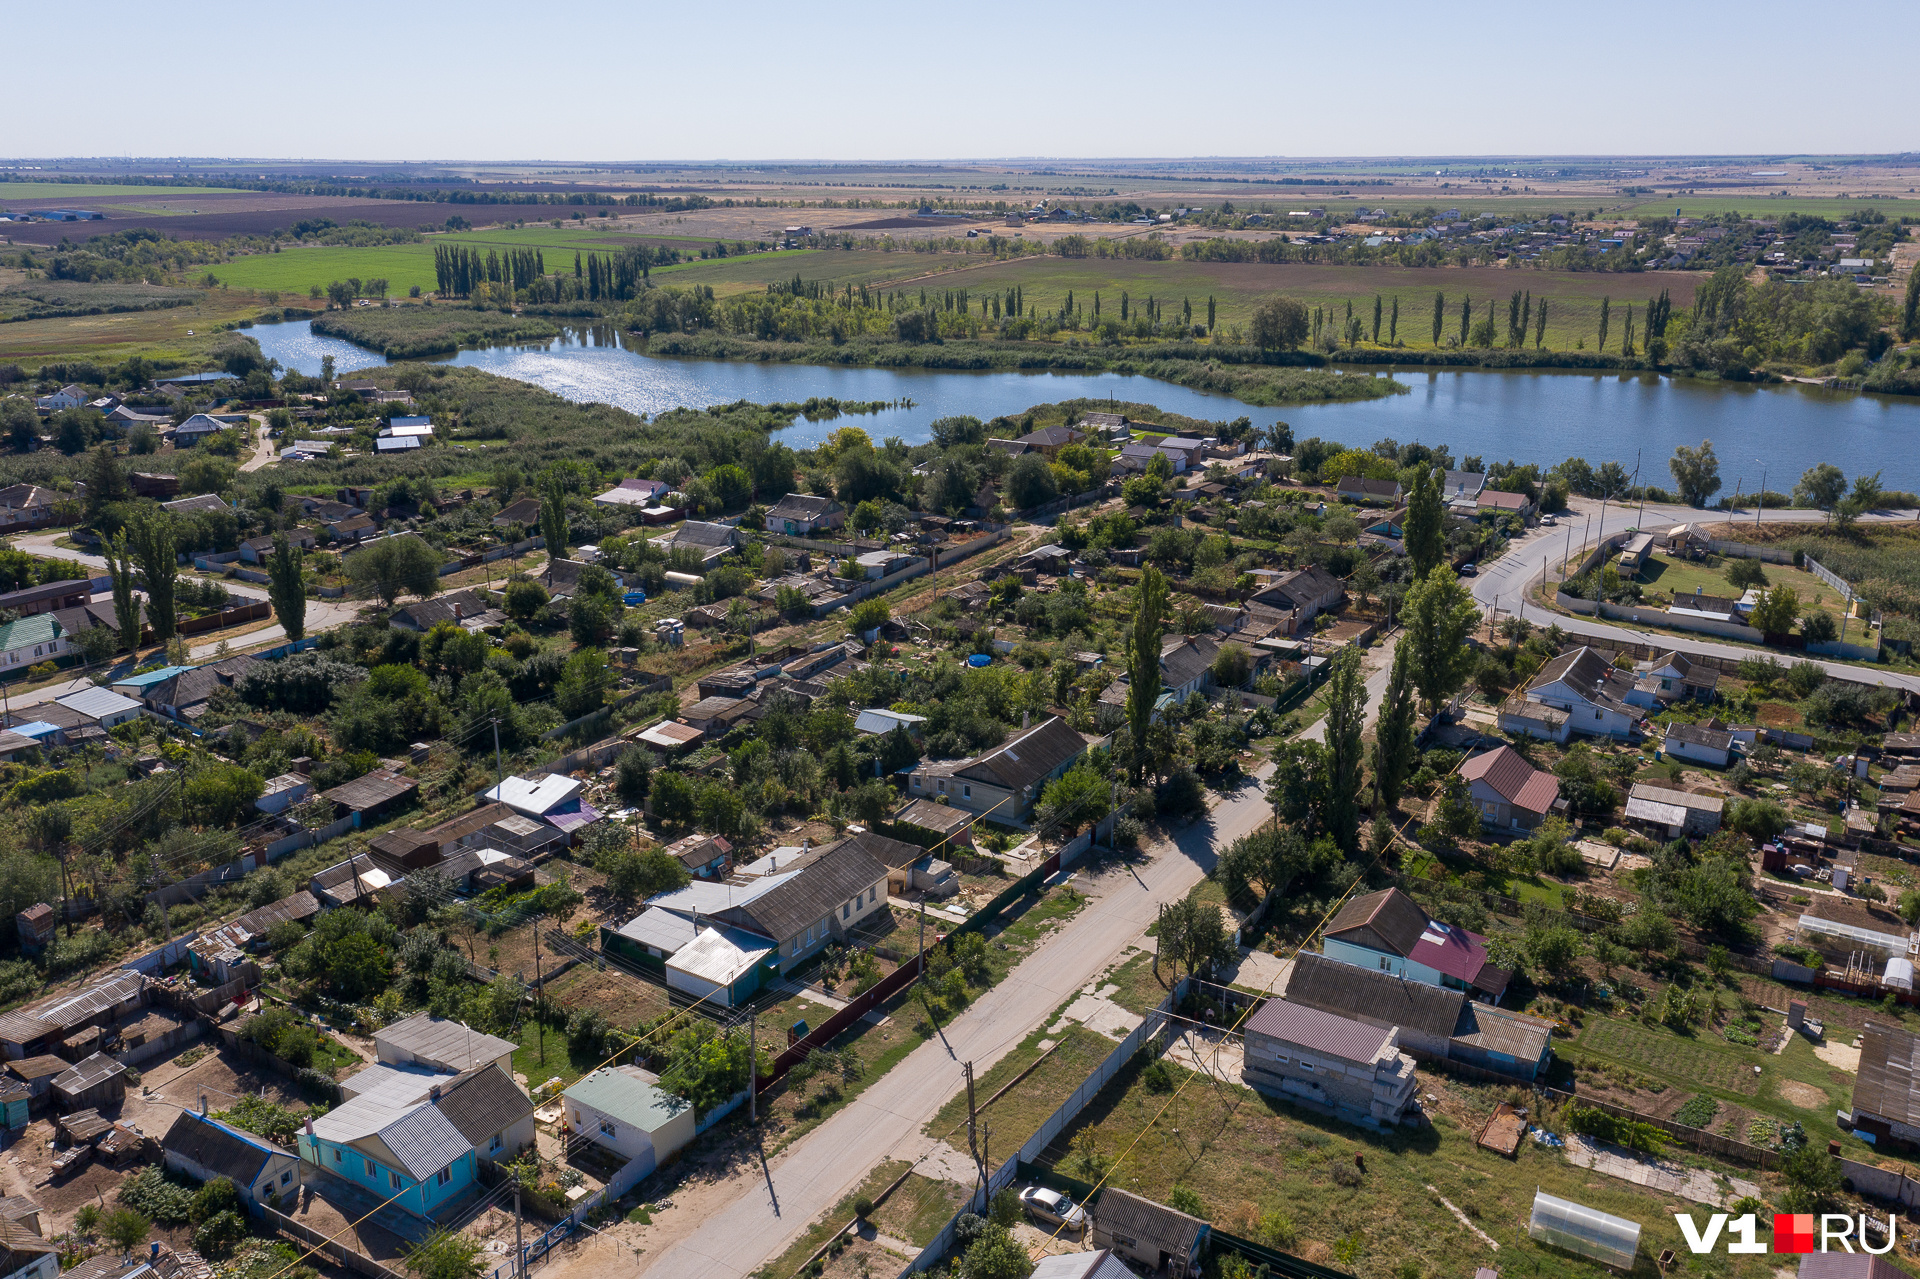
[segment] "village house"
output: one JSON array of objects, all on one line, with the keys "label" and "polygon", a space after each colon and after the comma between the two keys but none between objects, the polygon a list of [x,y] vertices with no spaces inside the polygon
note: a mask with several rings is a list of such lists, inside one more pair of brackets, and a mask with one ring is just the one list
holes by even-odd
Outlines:
[{"label": "village house", "polygon": [[86,605],[91,601],[91,587],[89,579],[81,578],[47,583],[0,594],[0,609],[22,616],[44,613]]},{"label": "village house", "polygon": [[1277,613],[1273,631],[1286,636],[1301,635],[1309,630],[1315,617],[1338,604],[1344,594],[1344,582],[1319,567],[1312,565],[1264,579],[1256,574],[1256,583],[1262,583],[1248,601],[1249,608],[1257,604]]},{"label": "village house", "polygon": [[788,493],[766,513],[765,526],[767,531],[789,535],[806,536],[820,529],[836,529],[845,526],[846,508],[830,497]]},{"label": "village house", "polygon": [[664,551],[691,550],[700,556],[701,562],[699,572],[703,574],[734,549],[741,539],[739,531],[732,526],[696,520],[687,520],[669,536],[656,540],[655,545]]},{"label": "village house", "polygon": [[1459,992],[1303,951],[1297,955],[1283,995],[1289,1003],[1315,1008],[1374,1026],[1398,1030],[1400,1049],[1417,1055],[1454,1060],[1530,1082],[1542,1076],[1550,1063],[1552,1023],[1474,1000]]},{"label": "village house", "polygon": [[57,618],[52,613],[36,613],[11,622],[0,623],[0,667],[30,666],[49,660],[69,649],[69,643]]},{"label": "village house", "polygon": [[665,847],[664,852],[679,861],[686,870],[696,878],[717,880],[725,878],[731,865],[732,845],[721,836],[696,833],[687,836]]},{"label": "village house", "polygon": [[1163,691],[1171,695],[1178,702],[1183,702],[1194,693],[1203,693],[1213,686],[1212,665],[1219,653],[1220,645],[1208,636],[1174,636],[1163,637],[1159,664]]},{"label": "village house", "polygon": [[1717,669],[1693,661],[1676,651],[1669,651],[1649,661],[1636,663],[1633,687],[1625,699],[1631,704],[1650,710],[1659,710],[1681,699],[1711,700],[1715,694],[1720,673]]},{"label": "village house", "polygon": [[1498,1003],[1512,975],[1488,962],[1485,938],[1464,928],[1432,919],[1411,897],[1397,888],[1388,888],[1350,900],[1326,927],[1322,943],[1323,953],[1331,959],[1470,994]]},{"label": "village house", "polygon": [[894,814],[892,819],[896,833],[908,836],[925,847],[948,850],[956,846],[972,848],[972,827],[974,815],[964,810],[925,799],[914,799]]},{"label": "village house", "polygon": [[193,447],[206,438],[229,429],[229,425],[205,413],[196,413],[172,429],[172,438],[176,448]]},{"label": "village house", "polygon": [[396,1065],[417,1065],[451,1073],[462,1073],[490,1063],[497,1064],[510,1072],[515,1043],[473,1030],[461,1022],[422,1012],[377,1030],[374,1037],[378,1061]]},{"label": "village house", "polygon": [[1734,742],[1732,733],[1709,728],[1703,725],[1686,723],[1671,723],[1665,730],[1662,745],[1664,753],[1672,757],[1718,768],[1728,767],[1732,761]]},{"label": "village house", "polygon": [[1047,782],[1065,772],[1085,751],[1088,741],[1058,717],[1048,717],[1010,737],[1006,743],[967,760],[923,761],[909,775],[907,793],[912,798],[946,797],[949,804],[1009,825],[1022,825]]},{"label": "village house", "polygon": [[504,530],[514,525],[518,525],[530,531],[537,532],[540,521],[541,506],[537,498],[527,497],[518,500],[502,508],[490,521],[494,528]]},{"label": "village house", "polygon": [[[1600,650],[1583,646],[1567,650],[1545,664],[1525,688],[1525,700],[1565,713],[1551,740],[1564,743],[1571,734],[1628,738],[1638,735],[1646,711],[1625,700],[1634,691],[1631,677],[1615,668]],[[1547,737],[1537,729],[1553,722],[1507,715],[1503,710],[1501,725],[1504,730]]]},{"label": "village house", "polygon": [[53,490],[29,483],[22,483],[0,488],[0,532],[25,527],[37,527],[51,520],[60,495]]},{"label": "village house", "polygon": [[464,626],[469,620],[478,619],[492,611],[492,605],[474,589],[464,589],[413,603],[394,609],[387,619],[390,626],[423,634],[437,625],[448,623]]},{"label": "village house", "polygon": [[671,491],[670,486],[659,480],[629,478],[620,481],[611,489],[595,496],[592,500],[600,505],[644,508],[652,506],[656,500]]},{"label": "village house", "polygon": [[161,1142],[165,1168],[204,1183],[220,1176],[228,1179],[250,1209],[294,1195],[306,1180],[301,1160],[295,1153],[254,1134],[233,1127],[200,1111],[184,1110],[176,1117]]},{"label": "village house", "polygon": [[639,1160],[642,1175],[670,1159],[694,1139],[696,1132],[696,1113],[691,1103],[658,1087],[658,1077],[634,1065],[598,1068],[566,1088],[563,1094],[566,1125],[570,1131],[616,1154],[624,1163]]},{"label": "village house", "polygon": [[1364,505],[1377,504],[1397,504],[1402,496],[1402,489],[1397,479],[1375,479],[1354,475],[1341,477],[1335,487],[1336,495],[1342,499]]},{"label": "village house", "polygon": [[1691,793],[1638,781],[1632,787],[1623,815],[1627,824],[1643,828],[1667,840],[1684,837],[1696,839],[1712,834],[1720,828],[1725,801],[1721,796]]},{"label": "village house", "polygon": [[1473,757],[1461,765],[1460,776],[1469,783],[1471,798],[1480,811],[1483,824],[1495,830],[1523,832],[1533,830],[1548,814],[1566,807],[1559,797],[1559,783],[1552,773],[1534,768],[1510,746],[1503,746]]},{"label": "village house", "polygon": [[670,989],[730,1007],[751,998],[762,986],[808,961],[832,939],[840,937],[886,907],[888,868],[851,837],[777,859],[776,867],[744,884],[696,880],[683,888],[651,897],[644,912],[617,930],[605,924],[601,929],[602,950],[662,973]]},{"label": "village house", "polygon": [[1488,489],[1482,491],[1477,499],[1477,511],[1483,515],[1492,514],[1497,515],[1510,514],[1525,518],[1534,513],[1534,503],[1523,493]]},{"label": "village house", "polygon": [[1400,1124],[1415,1107],[1415,1060],[1399,1050],[1398,1029],[1375,1026],[1282,999],[1269,999],[1244,1024],[1243,1080],[1255,1090],[1374,1128]]},{"label": "village house", "polygon": [[1050,461],[1057,458],[1061,449],[1069,445],[1083,442],[1087,437],[1084,433],[1065,426],[1052,426],[1039,429],[1020,438],[1018,442],[1025,444],[1030,449],[1039,453]]}]

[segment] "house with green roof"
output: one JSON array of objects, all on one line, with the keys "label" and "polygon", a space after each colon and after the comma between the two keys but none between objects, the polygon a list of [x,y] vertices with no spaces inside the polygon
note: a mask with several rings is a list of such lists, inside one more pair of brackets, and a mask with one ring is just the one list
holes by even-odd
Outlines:
[{"label": "house with green roof", "polygon": [[67,652],[69,646],[63,629],[52,613],[29,614],[16,621],[0,625],[0,668],[10,670],[16,667],[29,666]]},{"label": "house with green roof", "polygon": [[696,1114],[691,1102],[660,1089],[653,1075],[635,1066],[597,1068],[563,1091],[565,1124],[573,1131],[627,1160],[646,1160],[638,1174],[642,1176],[668,1160],[696,1136]]}]

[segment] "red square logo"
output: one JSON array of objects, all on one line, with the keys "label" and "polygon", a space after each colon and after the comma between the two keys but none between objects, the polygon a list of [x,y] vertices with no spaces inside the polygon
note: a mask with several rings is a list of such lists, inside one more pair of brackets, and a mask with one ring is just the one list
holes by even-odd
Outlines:
[{"label": "red square logo", "polygon": [[1815,1218],[1813,1214],[1775,1214],[1773,1218],[1773,1253],[1812,1253],[1816,1248]]}]

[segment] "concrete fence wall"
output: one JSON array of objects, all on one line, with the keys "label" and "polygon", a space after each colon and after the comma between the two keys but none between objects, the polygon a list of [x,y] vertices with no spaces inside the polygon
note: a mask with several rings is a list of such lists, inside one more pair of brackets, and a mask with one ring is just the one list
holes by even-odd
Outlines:
[{"label": "concrete fence wall", "polygon": [[1772,563],[1792,564],[1793,553],[1773,547],[1730,540],[1710,539],[1707,545],[1712,553],[1740,558],[1753,558]]}]

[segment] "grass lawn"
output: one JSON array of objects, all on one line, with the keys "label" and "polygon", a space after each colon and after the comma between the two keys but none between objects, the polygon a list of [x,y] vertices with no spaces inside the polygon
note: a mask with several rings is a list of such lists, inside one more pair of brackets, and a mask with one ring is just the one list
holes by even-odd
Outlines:
[{"label": "grass lawn", "polygon": [[[1673,594],[1677,603],[1696,593],[1738,599],[1744,591],[1727,581],[1725,572],[1735,561],[1729,557],[1712,556],[1697,562],[1656,555],[1650,557],[1635,580],[1654,591]],[[1804,611],[1819,601],[1839,624],[1838,594],[1832,587],[1810,573],[1787,564],[1765,564],[1764,569],[1770,586],[1787,586],[1797,593]]]},{"label": "grass lawn", "polygon": [[889,1160],[875,1167],[858,1187],[825,1213],[781,1254],[754,1272],[756,1279],[789,1279],[810,1256],[834,1234],[845,1227],[853,1218],[853,1206],[860,1197],[875,1198],[910,1166],[905,1161]]},{"label": "grass lawn", "polygon": [[[975,1093],[982,1121],[993,1129],[992,1150],[1008,1151],[1025,1142],[1115,1048],[1115,1041],[1075,1023],[1057,1036],[1048,1036],[1043,1028],[1033,1032],[1013,1051],[975,1079]],[[949,1100],[924,1129],[929,1136],[946,1139],[958,1149],[965,1149],[966,1097],[964,1089]],[[988,1106],[986,1101],[1038,1060],[1042,1063]]]},{"label": "grass lawn", "polygon": [[[1525,1227],[1536,1188],[1644,1224],[1635,1274],[1652,1279],[1663,1247],[1688,1255],[1664,1196],[1569,1165],[1561,1155],[1527,1141],[1514,1161],[1477,1147],[1472,1137],[1487,1113],[1514,1090],[1475,1088],[1423,1073],[1421,1089],[1441,1096],[1432,1128],[1375,1132],[1294,1108],[1232,1083],[1217,1083],[1168,1062],[1176,1082],[1192,1080],[1178,1096],[1150,1091],[1135,1068],[1124,1070],[1098,1095],[1075,1126],[1042,1157],[1068,1177],[1095,1180],[1069,1142],[1090,1129],[1099,1165],[1112,1167],[1108,1183],[1163,1202],[1178,1185],[1197,1194],[1209,1219],[1228,1232],[1260,1239],[1263,1218],[1278,1246],[1305,1258],[1365,1276],[1463,1274],[1477,1265],[1497,1266],[1502,1274],[1598,1277],[1601,1267],[1531,1242]],[[1727,1258],[1710,1273],[1732,1279],[1759,1279],[1772,1273],[1769,1258]],[[1441,1202],[1442,1196],[1500,1245],[1488,1247]]]},{"label": "grass lawn", "polygon": [[871,1219],[874,1226],[883,1233],[925,1248],[966,1201],[970,1188],[950,1181],[925,1177],[913,1172],[877,1209]]},{"label": "grass lawn", "polygon": [[19,362],[34,371],[42,362],[80,358],[113,364],[136,354],[151,359],[210,363],[209,352],[217,345],[232,338],[220,326],[257,316],[261,300],[246,291],[204,290],[194,305],[156,310],[67,317],[14,322],[0,325],[0,362]]}]

